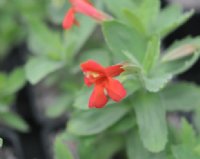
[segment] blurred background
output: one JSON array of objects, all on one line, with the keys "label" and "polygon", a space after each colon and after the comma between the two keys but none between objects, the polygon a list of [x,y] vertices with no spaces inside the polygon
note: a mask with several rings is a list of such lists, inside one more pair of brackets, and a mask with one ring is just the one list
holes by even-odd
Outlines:
[{"label": "blurred background", "polygon": [[[80,35],[78,41],[74,35],[79,35],[79,33],[76,29],[70,36],[70,42],[67,38],[69,33],[63,32],[61,25],[63,17],[70,6],[67,0],[0,0],[0,136],[4,141],[4,145],[0,152],[0,159],[53,159],[53,144],[56,134],[65,128],[69,115],[67,112],[71,109],[72,101],[75,91],[80,90],[82,81],[79,71],[79,63],[89,56],[95,56],[91,52],[98,54],[99,51],[103,52],[108,51],[102,47],[103,39],[99,28],[92,22],[86,25],[82,24],[85,27],[91,27],[91,31]],[[184,25],[163,40],[163,47],[167,47],[177,39],[180,39],[188,35],[196,36],[200,34],[200,0],[162,0],[162,7],[172,3],[177,3],[184,7],[185,11],[192,9],[196,11],[195,15]],[[194,67],[177,78],[194,82],[200,84],[200,76],[199,72],[200,66],[200,60]],[[99,59],[105,65],[109,64],[112,59],[102,52],[101,57],[93,57]],[[24,66],[25,70],[33,84],[30,84],[25,77]],[[84,51],[88,53],[79,57],[79,51]],[[90,36],[90,39],[83,46],[83,42]],[[190,119],[190,113],[184,114]],[[40,71],[39,75],[36,76],[36,71]],[[52,75],[44,78],[48,73]],[[63,67],[63,62],[68,64]],[[86,18],[81,21],[89,20]]]}]

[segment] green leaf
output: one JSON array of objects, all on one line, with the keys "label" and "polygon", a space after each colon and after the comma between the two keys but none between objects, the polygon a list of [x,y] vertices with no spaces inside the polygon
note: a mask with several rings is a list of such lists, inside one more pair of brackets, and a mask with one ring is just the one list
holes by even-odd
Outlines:
[{"label": "green leaf", "polygon": [[[93,109],[79,113],[75,116],[71,118],[71,119],[68,123],[68,131],[74,134],[79,135],[92,135],[100,133],[113,125],[118,121],[128,112],[128,108],[125,104],[121,103],[119,104],[114,104],[102,109]],[[114,117],[113,115],[114,113]],[[112,115],[112,119],[111,117]]]},{"label": "green leaf", "polygon": [[78,93],[75,99],[75,101],[73,105],[74,107],[82,110],[88,110],[89,108],[88,104],[90,96],[92,92],[92,89],[85,86],[78,92]]},{"label": "green leaf", "polygon": [[[0,72],[0,91],[3,95],[3,93],[7,86],[7,75],[4,73]],[[3,90],[3,91],[2,92],[2,90]]]},{"label": "green leaf", "polygon": [[91,59],[96,61],[104,66],[106,66],[110,65],[111,60],[108,52],[106,49],[91,49],[87,51],[83,51],[85,52],[82,54],[81,53],[80,62],[83,62],[88,60]]},{"label": "green leaf", "polygon": [[167,49],[162,59],[160,64],[157,65],[153,71],[156,72],[161,75],[164,74],[169,74],[176,75],[181,73],[187,70],[198,60],[200,55],[199,51],[200,45],[200,38],[198,37],[192,38],[188,37],[186,38],[175,42],[172,46]]},{"label": "green leaf", "polygon": [[127,96],[126,97],[130,96],[131,95],[141,88],[141,87],[140,83],[136,80],[127,80],[123,82],[123,85],[124,87],[127,91]]},{"label": "green leaf", "polygon": [[196,37],[187,37],[183,39],[175,41],[164,53],[164,55],[161,60],[163,62],[171,61],[180,59],[191,55],[198,51],[200,48],[200,37],[198,36]]},{"label": "green leaf", "polygon": [[131,131],[126,137],[126,147],[128,159],[150,159],[150,157],[151,153],[146,150],[148,149],[145,149],[143,145],[139,135],[138,132],[134,131],[136,132]]},{"label": "green leaf", "polygon": [[81,27],[75,28],[72,29],[74,30],[67,31],[65,32],[64,37],[65,52],[66,60],[72,59],[80,50],[92,33],[94,31],[96,24],[91,18],[84,16],[83,16],[79,18],[79,21],[81,25]]},{"label": "green leaf", "polygon": [[26,82],[25,73],[24,69],[20,67],[16,68],[14,68],[16,69],[9,74],[8,75],[3,73],[0,74],[0,95],[3,96],[11,95],[18,91],[25,83]]},{"label": "green leaf", "polygon": [[68,1],[63,1],[59,0],[57,1],[52,1],[48,2],[48,18],[50,18],[50,21],[57,25],[57,24],[61,24],[63,20],[63,16],[67,13],[66,12],[70,7],[70,5]]},{"label": "green leaf", "polygon": [[136,126],[136,121],[134,117],[133,118],[132,114],[128,115],[126,115],[126,116],[111,127],[108,129],[108,133],[119,134],[125,133],[132,128]]},{"label": "green leaf", "polygon": [[0,101],[0,113],[8,112],[9,110],[9,106],[4,103],[1,103]]},{"label": "green leaf", "polygon": [[162,63],[157,66],[154,70],[154,72],[158,72],[156,73],[162,75],[165,74],[163,75],[167,74],[170,74],[174,76],[184,72],[194,65],[197,61],[199,58],[200,53],[198,52],[197,52],[192,55],[188,57],[186,57],[176,60],[165,62]]},{"label": "green leaf", "polygon": [[131,10],[136,9],[136,5],[134,1],[132,0],[125,0],[121,1],[111,0],[104,0],[104,2],[108,8],[111,13],[118,17],[122,17],[123,15],[123,10],[125,9],[129,9]]},{"label": "green leaf", "polygon": [[196,85],[191,83],[181,82],[180,83],[176,83],[168,85],[166,88],[161,91],[161,95],[163,96],[163,100],[165,107],[166,110],[169,111],[191,111],[200,106],[200,88]]},{"label": "green leaf", "polygon": [[[113,136],[107,136],[99,137],[95,142],[90,145],[91,149],[90,148],[87,152],[87,157],[85,156],[82,158],[93,159],[98,159],[96,158],[103,159],[108,159],[112,158],[113,155],[121,150],[123,144],[123,140],[121,136],[111,135]],[[86,153],[85,151],[84,153]],[[91,153],[92,152],[94,153]]]},{"label": "green leaf", "polygon": [[[195,109],[195,113],[193,118],[195,118],[193,120],[195,127],[199,133],[200,131],[200,121],[199,123],[200,119],[200,107],[199,106]],[[199,151],[199,153],[200,153],[200,152]]]},{"label": "green leaf", "polygon": [[126,135],[126,148],[128,159],[166,159],[166,155],[165,152],[157,153],[152,153],[150,152],[146,149],[145,149],[141,140],[139,134],[137,130],[133,130],[135,131],[130,131],[128,135]]},{"label": "green leaf", "polygon": [[150,26],[154,23],[155,23],[155,21],[159,13],[160,7],[160,0],[143,0],[143,2],[142,2],[140,7],[139,8],[139,16],[143,22],[143,23],[148,30]]},{"label": "green leaf", "polygon": [[0,148],[2,148],[3,144],[3,140],[4,139],[0,138]]},{"label": "green leaf", "polygon": [[146,53],[145,52],[145,56],[143,62],[144,69],[147,73],[148,72],[152,69],[153,66],[154,68],[155,64],[157,64],[160,54],[160,40],[158,36],[153,36],[151,40],[149,41]]},{"label": "green leaf", "polygon": [[54,148],[56,159],[74,159],[74,158],[70,149],[69,150],[69,145],[68,147],[67,143],[64,142],[60,136],[59,135],[56,139],[55,143]]},{"label": "green leaf", "polygon": [[30,24],[29,37],[28,41],[28,45],[31,51],[36,54],[40,55],[42,54],[49,58],[50,58],[53,60],[61,60],[63,48],[62,47],[61,38],[58,32],[57,32],[50,30],[47,26],[46,27],[42,21],[34,20],[31,19]]},{"label": "green leaf", "polygon": [[154,77],[144,77],[144,84],[146,89],[151,92],[157,92],[164,88],[172,78],[172,75],[168,74],[159,76],[158,75]]},{"label": "green leaf", "polygon": [[[105,139],[103,143],[100,146],[99,144],[99,148],[97,145],[97,151],[94,155],[94,158],[92,159],[96,159],[97,155],[100,159],[108,159],[112,158],[113,155],[119,151],[120,151],[120,150],[122,147],[122,139],[121,141],[120,137],[112,137]],[[95,150],[95,147],[94,148]]]},{"label": "green leaf", "polygon": [[194,11],[190,11],[183,14],[180,6],[176,5],[172,5],[165,8],[165,9],[161,11],[159,15],[156,23],[155,24],[154,29],[156,33],[161,35],[161,37],[164,37],[176,29],[184,23],[193,15]]},{"label": "green leaf", "polygon": [[25,68],[26,75],[30,83],[35,84],[42,80],[44,78],[51,73],[61,68],[65,64],[61,63],[63,62],[53,61],[49,59],[46,59],[42,57],[33,57],[26,63]]},{"label": "green leaf", "polygon": [[163,150],[164,149],[167,142],[167,126],[165,116],[165,111],[164,106],[159,95],[160,94],[150,93],[145,92],[147,93],[139,92],[141,93],[138,93],[133,104],[134,104],[134,108],[136,113],[136,117],[139,128],[139,132],[143,143],[146,149],[147,148],[149,151],[154,152],[159,152]]},{"label": "green leaf", "polygon": [[141,20],[138,16],[137,13],[133,12],[132,10],[124,9],[124,16],[126,19],[126,21],[127,25],[128,25],[134,28],[140,33],[143,35],[146,35],[147,33],[145,26]]},{"label": "green leaf", "polygon": [[196,142],[196,136],[194,128],[185,120],[187,119],[182,118],[181,123],[181,129],[179,131],[179,138],[181,142],[181,143],[190,145],[194,145]]},{"label": "green leaf", "polygon": [[[112,51],[113,54],[119,59],[120,59],[120,63],[123,60],[127,60],[127,58],[123,53],[123,52],[127,52],[131,53],[140,63],[143,60],[147,45],[147,41],[139,32],[134,29],[127,26],[119,22],[115,21],[108,21],[103,23],[103,31],[107,45],[109,46]],[[115,34],[112,33],[114,32]]]},{"label": "green leaf", "polygon": [[7,81],[7,86],[6,91],[8,94],[12,94],[14,93],[24,86],[24,85],[26,81],[25,73],[24,68],[19,68],[21,67],[17,68],[10,74],[9,75]]},{"label": "green leaf", "polygon": [[175,146],[172,146],[172,151],[175,158],[176,159],[199,159],[200,156],[196,154],[195,153],[193,149],[193,147],[186,145],[179,145]]},{"label": "green leaf", "polygon": [[1,123],[6,125],[10,127],[20,131],[25,132],[29,131],[29,127],[25,121],[19,116],[18,115],[11,112],[5,112],[0,114],[0,119]]}]

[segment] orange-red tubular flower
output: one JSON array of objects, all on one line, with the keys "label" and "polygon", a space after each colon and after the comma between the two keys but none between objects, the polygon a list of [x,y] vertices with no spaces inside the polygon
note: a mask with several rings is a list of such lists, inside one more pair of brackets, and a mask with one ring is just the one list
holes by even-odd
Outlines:
[{"label": "orange-red tubular flower", "polygon": [[120,75],[124,70],[121,64],[113,65],[114,66],[104,67],[102,66],[96,62],[92,60],[89,60],[81,64],[82,71],[84,72],[85,76],[84,80],[86,85],[88,86],[92,86],[90,85],[94,84],[94,89],[90,97],[89,102],[89,107],[91,108],[95,107],[97,108],[101,108],[105,106],[108,101],[107,95],[108,96],[113,100],[117,102],[120,102],[126,95],[126,91],[121,83],[117,80],[112,77],[114,77]]},{"label": "orange-red tubular flower", "polygon": [[96,9],[89,0],[69,0],[72,6],[68,11],[65,16],[62,24],[64,29],[69,29],[74,25],[79,25],[78,21],[76,20],[75,15],[77,13],[81,13],[88,16],[93,18],[94,19],[98,21],[103,21],[109,18],[109,16],[102,12]]}]

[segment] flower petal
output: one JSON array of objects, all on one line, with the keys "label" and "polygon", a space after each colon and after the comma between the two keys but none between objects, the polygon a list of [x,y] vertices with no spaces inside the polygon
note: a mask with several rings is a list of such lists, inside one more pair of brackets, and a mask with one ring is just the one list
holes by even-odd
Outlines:
[{"label": "flower petal", "polygon": [[89,102],[89,107],[91,108],[95,107],[97,108],[101,108],[105,106],[108,101],[108,100],[104,92],[104,87],[101,85],[95,85],[94,89],[90,97]]},{"label": "flower petal", "polygon": [[63,28],[68,30],[69,29],[74,25],[79,25],[78,21],[75,19],[75,12],[73,8],[70,8],[66,14],[65,16],[62,24]]},{"label": "flower petal", "polygon": [[106,68],[106,72],[109,77],[114,77],[119,75],[125,70],[121,67],[124,66],[119,64],[117,65],[110,66]]},{"label": "flower petal", "polygon": [[117,80],[111,78],[110,77],[106,86],[106,88],[107,92],[110,97],[111,98],[115,101],[118,102],[122,100],[126,95],[126,91],[121,83]]},{"label": "flower petal", "polygon": [[102,21],[107,19],[109,17],[106,14],[98,10],[87,0],[70,0],[70,1],[72,5],[76,11],[77,12],[84,14],[93,18],[97,20],[98,21]]},{"label": "flower petal", "polygon": [[93,83],[89,78],[85,77],[84,78],[84,82],[88,87],[92,85]]},{"label": "flower petal", "polygon": [[105,74],[105,68],[93,60],[89,60],[81,64],[82,71],[85,72],[94,72],[98,73]]}]

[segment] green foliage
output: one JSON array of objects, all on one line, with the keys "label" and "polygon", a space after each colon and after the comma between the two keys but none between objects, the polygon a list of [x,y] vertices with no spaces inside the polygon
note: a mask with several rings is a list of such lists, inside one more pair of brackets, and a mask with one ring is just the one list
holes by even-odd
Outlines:
[{"label": "green foliage", "polygon": [[[93,135],[102,132],[110,127],[118,121],[124,116],[125,116],[129,109],[128,108],[125,103],[119,103],[121,104],[116,104],[110,105],[110,106],[103,109],[97,110],[99,109],[85,111],[75,114],[75,116],[71,118],[71,119],[68,124],[68,131],[74,134],[79,135]],[[112,115],[115,114],[114,116]]]},{"label": "green foliage", "polygon": [[85,86],[77,93],[76,98],[74,103],[74,107],[80,109],[84,110],[88,110],[89,109],[88,104],[88,100],[92,92],[92,89],[89,88]]},{"label": "green foliage", "polygon": [[9,74],[3,73],[1,71],[0,76],[0,123],[7,126],[23,132],[27,132],[29,130],[29,126],[28,125],[21,117],[14,113],[10,111],[10,107],[12,103],[14,100],[14,94],[20,90],[24,85],[26,81],[24,69],[22,67],[18,67],[10,73]]},{"label": "green foliage", "polygon": [[26,82],[25,73],[24,69],[19,67],[20,68],[17,68],[9,74],[8,75],[5,73],[0,73],[0,98],[4,96],[11,95],[17,92],[25,83]]},{"label": "green foliage", "polygon": [[167,127],[165,117],[165,111],[164,106],[159,95],[160,94],[150,93],[144,93],[140,92],[135,98],[134,102],[132,103],[134,107],[136,114],[137,123],[139,128],[139,132],[143,143],[146,149],[147,148],[149,151],[154,152],[159,152],[163,150],[164,149],[167,142]]},{"label": "green foliage", "polygon": [[[103,27],[103,31],[105,38],[106,41],[112,52],[118,59],[123,60],[127,60],[127,59],[123,54],[123,52],[128,52],[132,54],[137,60],[141,62],[143,60],[145,51],[147,46],[147,41],[140,33],[133,29],[119,22],[115,21],[110,21],[108,22],[104,22]],[[115,32],[115,34],[112,33]]]},{"label": "green foliage", "polygon": [[149,158],[150,156],[150,152],[147,151],[144,147],[141,140],[139,135],[138,132],[134,132],[130,131],[132,132],[125,138],[127,138],[126,141],[126,146],[128,159],[151,159]]},{"label": "green foliage", "polygon": [[144,83],[147,90],[151,92],[157,92],[159,91],[166,86],[168,82],[172,79],[172,75],[168,74],[164,75],[159,75],[158,73],[158,75],[151,77],[144,77]]},{"label": "green foliage", "polygon": [[64,64],[62,62],[50,60],[42,57],[32,57],[27,63],[25,67],[26,74],[27,78],[32,84],[36,84],[37,83],[47,76],[49,74],[61,68]]},{"label": "green foliage", "polygon": [[176,146],[173,146],[172,149],[175,159],[189,159],[187,158],[194,159],[198,159],[200,156],[196,154],[195,154],[194,150],[190,147],[186,145],[180,145]]},{"label": "green foliage", "polygon": [[21,119],[22,118],[17,115],[11,112],[0,112],[0,119],[1,123],[6,125],[19,131],[26,132],[29,130],[29,127],[25,121]]},{"label": "green foliage", "polygon": [[[56,88],[57,94],[45,112],[48,117],[55,118],[68,112],[70,118],[68,122],[66,131],[56,137],[54,146],[55,158],[60,159],[68,158],[73,159],[77,158],[90,159],[111,159],[115,153],[127,151],[127,158],[132,159],[195,159],[200,158],[200,139],[192,125],[185,120],[178,120],[174,127],[169,124],[171,129],[167,129],[166,111],[173,112],[179,111],[184,112],[193,111],[195,115],[195,127],[199,130],[200,108],[200,88],[194,84],[183,82],[172,83],[171,80],[180,74],[188,70],[199,59],[200,37],[189,37],[175,42],[168,48],[162,48],[162,39],[171,33],[184,23],[193,15],[193,11],[183,12],[180,6],[174,5],[168,6],[164,9],[160,9],[160,0],[116,0],[92,1],[95,7],[101,10],[105,6],[114,17],[101,23],[102,35],[99,31],[94,20],[84,15],[76,14],[76,17],[80,23],[80,27],[74,27],[70,30],[61,31],[59,27],[65,14],[70,6],[69,2],[61,0],[42,1],[38,0],[14,0],[10,3],[4,1],[0,1],[0,17],[3,23],[0,24],[0,57],[5,56],[12,46],[19,43],[27,37],[27,46],[31,55],[26,62],[25,66],[16,69],[10,73],[0,73],[0,120],[2,124],[24,132],[29,130],[27,123],[15,113],[10,111],[10,106],[15,102],[16,94],[24,85],[27,80],[34,85],[47,78],[50,85]],[[126,99],[120,103],[108,102],[107,106],[101,109],[88,109],[88,103],[93,87],[82,87],[83,78],[79,76],[80,70],[79,64],[89,59],[97,60],[101,65],[108,66],[117,63],[123,64],[124,71],[117,79],[122,82],[127,92]],[[0,148],[2,143],[0,138]]]},{"label": "green foliage", "polygon": [[158,36],[154,36],[148,43],[147,51],[146,51],[143,62],[143,66],[145,71],[148,72],[158,63],[158,61],[160,54],[160,40]]},{"label": "green foliage", "polygon": [[4,139],[0,138],[0,149],[3,145],[3,140]]},{"label": "green foliage", "polygon": [[133,10],[131,9],[136,9],[137,6],[136,5],[134,2],[135,1],[129,0],[117,1],[117,2],[114,0],[103,0],[106,2],[104,2],[108,8],[110,12],[112,12],[115,16],[120,17],[122,17],[122,14],[123,10],[127,8]]},{"label": "green foliage", "polygon": [[85,52],[81,55],[80,59],[80,63],[88,60],[89,59],[95,60],[96,61],[106,67],[107,66],[109,66],[111,62],[111,56],[110,58],[108,50],[101,48],[103,49],[91,49],[87,51],[83,51]]},{"label": "green foliage", "polygon": [[[113,154],[114,154],[121,149],[123,142],[121,137],[116,135],[108,136],[104,135],[106,136],[100,137],[101,136],[94,138],[90,139],[92,138],[84,139],[81,143],[81,148],[79,149],[83,149],[80,151],[82,152],[81,155],[82,158],[95,159],[108,159],[112,158]],[[91,153],[92,152],[94,153]]]},{"label": "green foliage", "polygon": [[161,95],[162,95],[165,107],[167,111],[191,111],[200,106],[200,100],[199,95],[200,97],[200,89],[197,85],[189,83],[183,82],[179,82],[181,83],[176,83],[168,85],[166,88],[161,91]]},{"label": "green foliage", "polygon": [[181,122],[181,129],[178,131],[180,131],[179,133],[180,135],[176,138],[179,138],[180,142],[184,143],[185,144],[192,145],[196,143],[196,135],[194,131],[194,129],[191,124],[190,124],[184,119],[182,119]]},{"label": "green foliage", "polygon": [[116,134],[120,134],[128,132],[128,131],[136,126],[136,121],[131,112],[130,115],[127,115],[124,117],[119,121],[108,129],[108,133]]},{"label": "green foliage", "polygon": [[193,15],[194,11],[190,11],[183,14],[182,12],[182,8],[180,6],[176,5],[170,5],[172,6],[167,6],[165,9],[161,10],[160,14],[159,14],[157,19],[155,23],[153,28],[155,31],[157,33],[161,35],[161,37],[164,37],[170,33],[175,30],[184,23]]},{"label": "green foliage", "polygon": [[59,34],[59,32],[56,32],[51,30],[40,21],[34,20],[33,20],[28,23],[30,23],[28,44],[29,48],[33,53],[46,56],[47,57],[50,59],[55,60],[60,60],[62,59],[63,49],[62,44],[61,37]]},{"label": "green foliage", "polygon": [[56,159],[65,159],[63,158],[70,159],[74,159],[73,154],[72,156],[72,152],[70,152],[68,145],[62,140],[62,136],[58,136],[56,139],[54,148]]},{"label": "green foliage", "polygon": [[126,148],[128,159],[164,159],[166,158],[166,154],[164,152],[158,153],[152,153],[150,152],[146,149],[144,147],[138,132],[137,133],[137,129],[135,132],[131,131],[130,132],[127,136],[126,139]]}]

